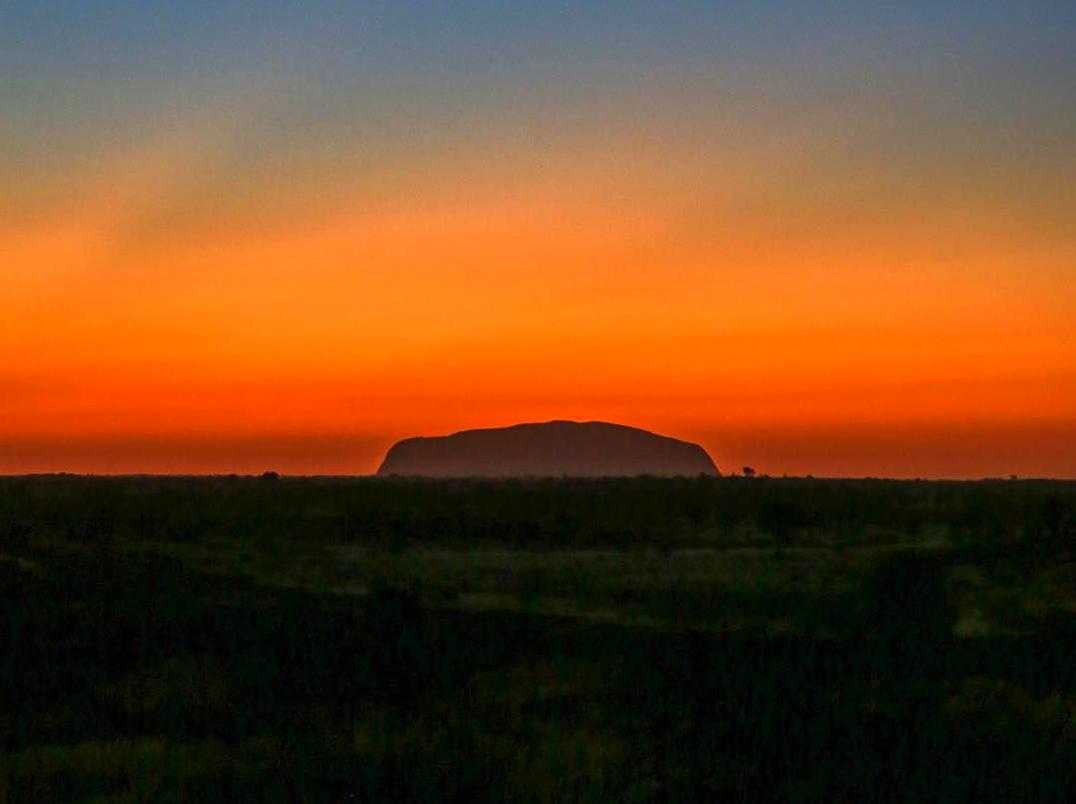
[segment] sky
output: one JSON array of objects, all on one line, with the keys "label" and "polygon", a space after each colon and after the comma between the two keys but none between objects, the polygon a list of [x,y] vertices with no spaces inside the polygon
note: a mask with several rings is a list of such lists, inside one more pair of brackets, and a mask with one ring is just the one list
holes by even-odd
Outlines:
[{"label": "sky", "polygon": [[610,420],[700,442],[723,471],[891,477],[1076,476],[1076,4],[1069,2],[533,2],[93,2],[5,0],[0,12],[0,472],[371,473],[396,438],[547,419]]}]

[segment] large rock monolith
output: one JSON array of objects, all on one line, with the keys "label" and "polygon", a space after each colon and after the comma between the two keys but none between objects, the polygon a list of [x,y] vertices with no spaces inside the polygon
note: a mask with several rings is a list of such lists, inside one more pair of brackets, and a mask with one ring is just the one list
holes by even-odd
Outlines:
[{"label": "large rock monolith", "polygon": [[662,476],[719,475],[715,464],[702,446],[632,427],[602,422],[551,421],[499,428],[468,430],[445,436],[408,438],[398,442],[389,450],[377,474],[434,477],[502,477],[557,476],[600,477],[647,475]]}]

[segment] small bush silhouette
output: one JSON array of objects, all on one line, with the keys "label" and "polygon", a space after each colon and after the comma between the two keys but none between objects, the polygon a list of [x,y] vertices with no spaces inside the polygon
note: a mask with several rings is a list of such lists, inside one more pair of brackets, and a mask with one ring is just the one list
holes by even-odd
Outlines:
[{"label": "small bush silhouette", "polygon": [[786,545],[791,539],[794,533],[807,527],[810,523],[810,518],[806,509],[802,506],[790,501],[776,499],[766,499],[760,509],[758,519],[759,526],[773,537],[775,544],[779,547]]},{"label": "small bush silhouette", "polygon": [[946,583],[949,558],[914,552],[901,552],[880,565],[862,589],[862,596],[867,620],[866,628],[883,640],[891,640],[894,646],[904,645],[933,646],[951,636],[955,617],[947,597]]}]

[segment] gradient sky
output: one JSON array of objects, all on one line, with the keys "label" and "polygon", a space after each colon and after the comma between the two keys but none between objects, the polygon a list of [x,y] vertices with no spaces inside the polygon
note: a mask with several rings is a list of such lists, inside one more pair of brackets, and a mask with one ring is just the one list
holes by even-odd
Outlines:
[{"label": "gradient sky", "polygon": [[82,2],[5,0],[0,12],[0,471],[366,473],[397,437],[555,418],[614,420],[701,442],[725,471],[747,464],[772,474],[976,477],[1007,474],[1076,477],[1076,4],[1069,2],[614,2],[602,3],[388,2]]}]

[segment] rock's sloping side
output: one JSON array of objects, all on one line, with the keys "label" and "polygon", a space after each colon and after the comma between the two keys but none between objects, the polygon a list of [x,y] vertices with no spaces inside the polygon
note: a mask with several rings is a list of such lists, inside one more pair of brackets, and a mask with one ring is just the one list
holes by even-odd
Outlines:
[{"label": "rock's sloping side", "polygon": [[436,477],[587,476],[591,477],[648,475],[675,476],[718,475],[718,471],[710,457],[701,446],[631,427],[601,422],[554,421],[545,423],[523,424],[502,428],[471,430],[445,436],[409,438],[396,443],[388,452],[377,474]]}]

